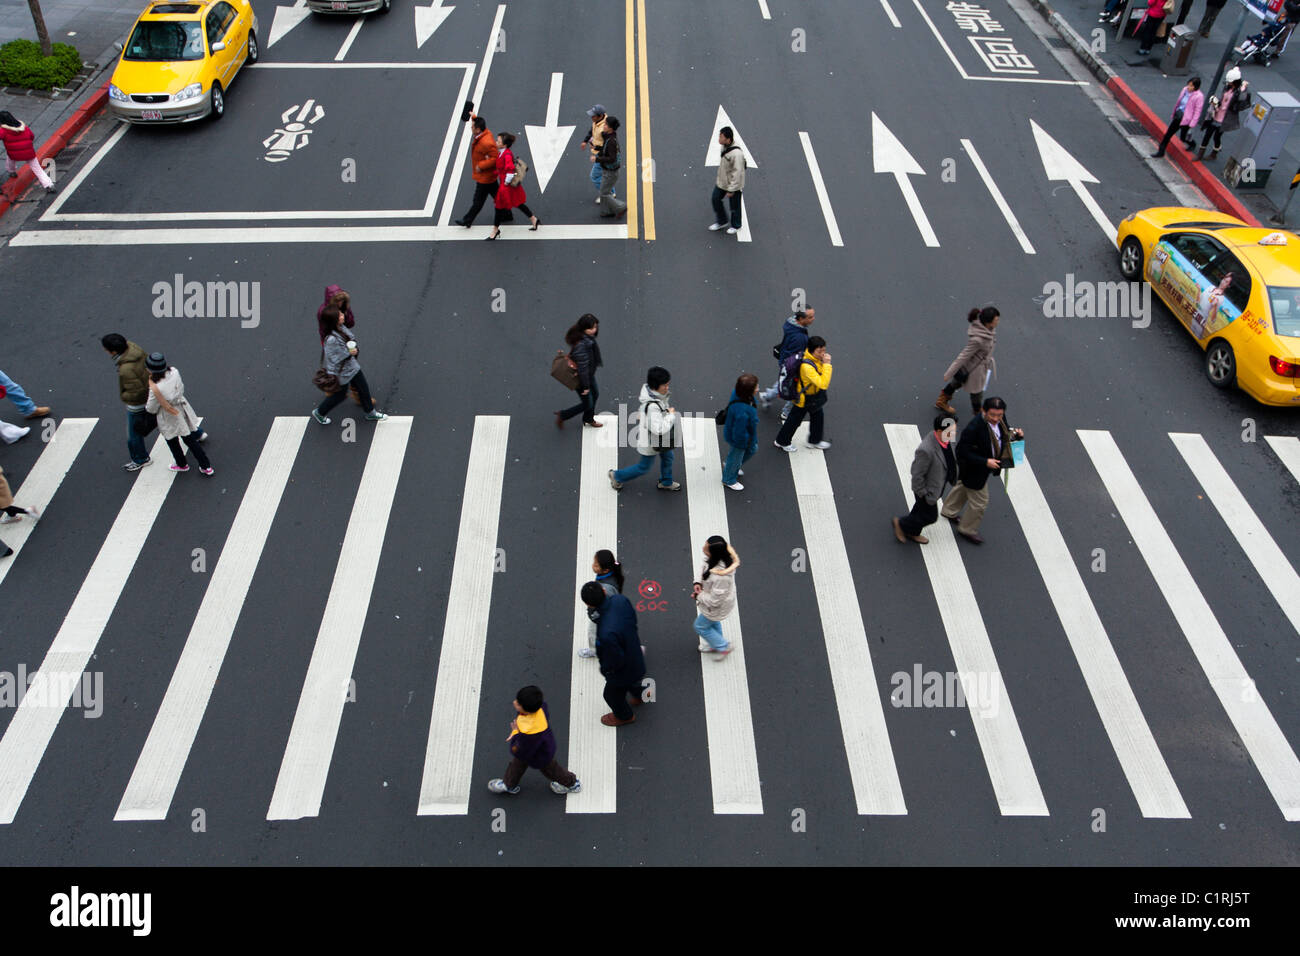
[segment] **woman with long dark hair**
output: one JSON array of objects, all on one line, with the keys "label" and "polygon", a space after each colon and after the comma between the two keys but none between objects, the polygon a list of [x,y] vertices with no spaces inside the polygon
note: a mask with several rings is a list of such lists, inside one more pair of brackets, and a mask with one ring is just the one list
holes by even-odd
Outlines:
[{"label": "woman with long dark hair", "polygon": [[996,365],[992,356],[996,339],[995,331],[1001,314],[996,307],[989,305],[982,308],[973,308],[968,314],[967,344],[943,374],[947,381],[935,403],[935,407],[949,414],[958,414],[949,401],[958,388],[963,388],[969,393],[973,415],[980,415],[984,389],[991,376],[996,374]]},{"label": "woman with long dark hair", "polygon": [[578,387],[579,403],[567,409],[556,411],[556,425],[561,429],[566,420],[579,414],[583,415],[583,424],[595,428],[603,427],[594,417],[596,402],[599,394],[595,378],[595,370],[603,365],[599,347],[596,341],[599,329],[599,321],[593,314],[587,313],[580,317],[576,323],[566,332],[565,341],[570,347],[569,357],[575,362],[579,382]]},{"label": "woman with long dark hair", "polygon": [[[601,549],[595,553],[592,569],[596,576],[594,580],[601,585],[607,596],[622,592],[625,581],[623,568],[618,562],[613,552],[607,549]],[[588,640],[588,647],[579,649],[578,656],[582,658],[596,658],[597,627],[595,620],[589,621]]]},{"label": "woman with long dark hair", "polygon": [[723,635],[721,622],[734,611],[736,600],[734,575],[740,564],[738,556],[722,536],[714,535],[708,538],[703,550],[706,561],[701,577],[692,587],[698,613],[693,627],[701,639],[700,652],[716,654],[715,660],[720,660],[732,651],[732,646]]}]

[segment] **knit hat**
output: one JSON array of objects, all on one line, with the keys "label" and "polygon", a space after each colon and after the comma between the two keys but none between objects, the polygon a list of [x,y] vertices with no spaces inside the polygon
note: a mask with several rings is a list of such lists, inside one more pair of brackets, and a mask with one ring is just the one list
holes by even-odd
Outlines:
[{"label": "knit hat", "polygon": [[158,352],[153,352],[148,355],[146,359],[146,368],[152,372],[161,372],[167,370],[168,366],[164,353]]}]

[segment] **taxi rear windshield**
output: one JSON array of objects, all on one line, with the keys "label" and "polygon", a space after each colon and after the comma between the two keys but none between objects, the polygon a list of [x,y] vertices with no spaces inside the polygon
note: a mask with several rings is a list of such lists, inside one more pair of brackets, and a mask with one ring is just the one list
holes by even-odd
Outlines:
[{"label": "taxi rear windshield", "polygon": [[1271,310],[1273,317],[1275,333],[1282,336],[1300,337],[1300,287],[1281,287],[1269,286],[1268,290]]},{"label": "taxi rear windshield", "polygon": [[204,56],[204,45],[203,34],[198,20],[186,21],[142,21],[137,23],[125,48],[123,58],[130,61],[149,61],[162,62],[188,60],[201,60]]}]

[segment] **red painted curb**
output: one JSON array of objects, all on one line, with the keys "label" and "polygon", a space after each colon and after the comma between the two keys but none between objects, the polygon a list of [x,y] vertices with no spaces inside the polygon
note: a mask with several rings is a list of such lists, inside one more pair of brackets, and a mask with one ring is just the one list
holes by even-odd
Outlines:
[{"label": "red painted curb", "polygon": [[[1238,218],[1250,225],[1263,227],[1255,215],[1203,163],[1194,161],[1192,155],[1179,147],[1171,146],[1166,156],[1175,163],[1220,211]],[[1168,125],[1122,80],[1116,77],[1109,80],[1106,85],[1125,109],[1133,115],[1158,142],[1163,136]]]},{"label": "red painted curb", "polygon": [[[59,128],[37,151],[37,158],[40,162],[58,155],[103,107],[107,101],[109,82],[105,82],[98,90],[85,100]],[[23,166],[16,180],[10,180],[0,192],[0,216],[4,215],[16,199],[22,195],[36,178],[28,167]]]}]

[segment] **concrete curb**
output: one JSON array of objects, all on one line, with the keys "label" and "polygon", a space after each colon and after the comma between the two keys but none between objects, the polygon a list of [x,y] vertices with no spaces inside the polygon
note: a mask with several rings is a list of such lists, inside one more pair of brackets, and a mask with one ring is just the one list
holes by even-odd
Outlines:
[{"label": "concrete curb", "polygon": [[[1030,5],[1042,15],[1080,59],[1090,72],[1100,80],[1118,101],[1147,131],[1158,142],[1162,138],[1167,124],[1106,64],[1093,51],[1081,35],[1043,0],[1026,0]],[[1194,160],[1192,154],[1177,146],[1171,146],[1167,156],[1191,181],[1217,209],[1255,226],[1262,225],[1254,214],[1204,165]]]},{"label": "concrete curb", "polygon": [[[109,83],[106,81],[101,87],[88,97],[44,144],[37,150],[37,160],[42,162],[59,154],[107,103]],[[4,215],[15,201],[20,197],[35,180],[35,176],[28,167],[24,166],[15,180],[9,180],[0,192],[0,216]]]}]

